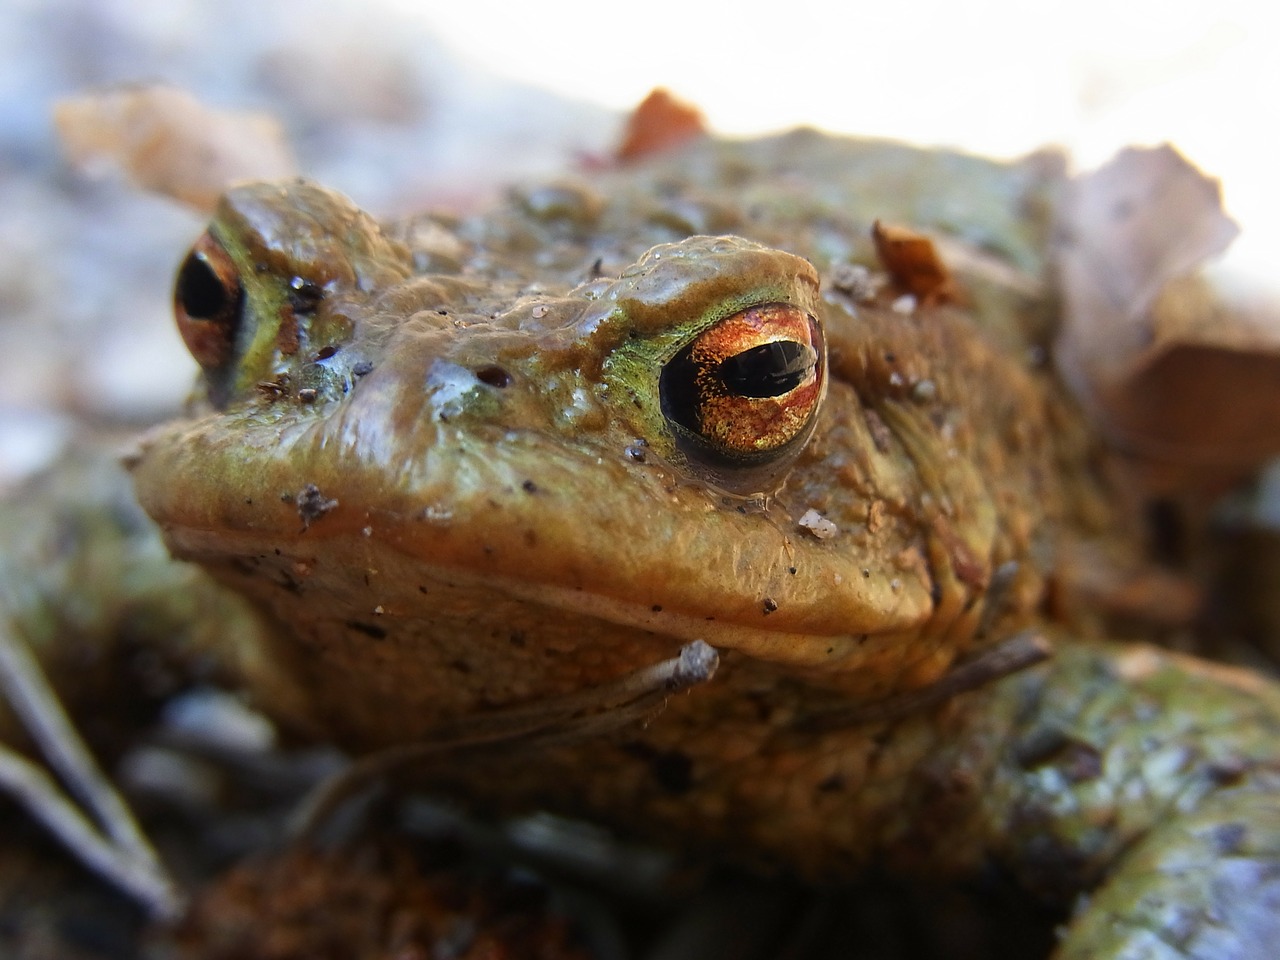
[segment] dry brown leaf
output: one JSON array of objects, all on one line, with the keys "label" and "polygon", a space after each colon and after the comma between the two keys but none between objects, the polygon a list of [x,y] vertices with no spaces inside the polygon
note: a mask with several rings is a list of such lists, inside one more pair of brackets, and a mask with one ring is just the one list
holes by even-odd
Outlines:
[{"label": "dry brown leaf", "polygon": [[621,141],[615,153],[617,161],[626,162],[672,149],[707,132],[705,121],[697,108],[678,99],[665,89],[656,88],[638,105],[628,118]]},{"label": "dry brown leaf", "polygon": [[145,189],[175,198],[203,212],[211,211],[217,199],[230,183],[245,179],[270,179],[293,175],[296,165],[279,123],[267,115],[217,110],[206,106],[188,93],[167,86],[135,87],[88,94],[58,102],[53,110],[56,128],[72,163],[81,168],[116,167]]},{"label": "dry brown leaf", "polygon": [[1057,253],[1067,307],[1058,347],[1059,362],[1071,382],[1095,387],[1115,382],[1154,340],[1148,310],[1166,283],[1189,274],[1225,249],[1239,230],[1222,211],[1218,183],[1205,177],[1168,145],[1152,149],[1127,148],[1098,170],[1078,178],[1069,186],[1063,207],[1064,238]]},{"label": "dry brown leaf", "polygon": [[912,295],[921,303],[955,302],[961,299],[959,288],[937,250],[933,240],[926,235],[905,227],[889,224],[876,220],[872,228],[872,236],[878,258],[896,286],[904,292]]},{"label": "dry brown leaf", "polygon": [[1078,179],[1070,188],[1064,208],[1064,240],[1058,254],[1066,311],[1056,350],[1059,369],[1113,442],[1138,461],[1148,485],[1161,492],[1228,485],[1280,452],[1280,311],[1274,303],[1248,306],[1217,279],[1200,272],[1204,262],[1224,251],[1239,230],[1221,208],[1219,187],[1167,145],[1152,149],[1127,148],[1102,169]]}]

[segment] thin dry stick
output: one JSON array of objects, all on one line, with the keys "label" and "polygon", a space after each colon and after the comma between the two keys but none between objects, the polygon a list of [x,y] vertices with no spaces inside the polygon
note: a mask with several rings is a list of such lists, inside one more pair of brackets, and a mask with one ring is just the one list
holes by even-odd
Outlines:
[{"label": "thin dry stick", "polygon": [[117,845],[142,860],[156,861],[156,857],[123,801],[100,770],[58,702],[57,696],[48,684],[39,666],[24,643],[5,630],[0,630],[0,685],[9,703],[56,773],[98,820]]},{"label": "thin dry stick", "polygon": [[839,707],[813,714],[801,720],[797,727],[807,732],[818,732],[898,719],[938,705],[964,692],[975,689],[1027,668],[1052,656],[1052,644],[1044,636],[1032,631],[1024,631],[980,652],[972,658],[960,664],[930,686],[873,703]]},{"label": "thin dry stick", "polygon": [[176,919],[181,913],[182,903],[171,881],[161,873],[127,855],[104,837],[73,803],[68,800],[51,777],[39,766],[0,743],[0,789],[22,805],[88,867],[142,903],[158,919]]},{"label": "thin dry stick", "polygon": [[[70,850],[91,867],[119,883],[122,876],[135,878],[121,885],[142,901],[156,917],[174,917],[180,912],[182,899],[125,803],[98,767],[25,644],[0,620],[0,689],[59,777],[100,822],[111,841],[105,840],[94,826],[64,798],[55,783],[45,776],[42,785],[24,775],[14,761],[28,762],[5,747],[11,778],[4,781],[32,814],[48,824],[40,806],[65,807],[102,844],[112,852],[119,864],[104,870],[101,851],[94,842],[80,848],[73,843]],[[85,843],[83,830],[71,827],[69,821],[61,818],[55,831],[69,843],[72,836]]]},{"label": "thin dry stick", "polygon": [[538,745],[543,746],[592,738],[634,723],[660,709],[671,695],[712,679],[718,664],[718,653],[705,642],[695,641],[682,648],[678,656],[638,670],[614,681],[560,697],[508,708],[442,725],[421,741],[389,747],[362,758],[322,784],[298,805],[289,829],[291,839],[305,842],[345,799],[390,772],[423,760],[438,760],[450,754],[486,748]]}]

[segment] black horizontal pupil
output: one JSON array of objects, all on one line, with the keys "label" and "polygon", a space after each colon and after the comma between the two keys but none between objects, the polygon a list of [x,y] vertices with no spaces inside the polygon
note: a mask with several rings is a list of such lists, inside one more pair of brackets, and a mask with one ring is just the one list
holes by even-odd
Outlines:
[{"label": "black horizontal pupil", "polygon": [[194,252],[187,257],[180,270],[176,288],[181,307],[189,317],[201,320],[213,320],[222,317],[230,306],[230,293],[219,279],[212,268],[200,254]]},{"label": "black horizontal pupil", "polygon": [[747,349],[722,361],[719,369],[720,379],[733,394],[750,398],[766,398],[784,395],[799,386],[816,366],[817,353],[807,345],[796,341],[784,340],[771,342]]}]

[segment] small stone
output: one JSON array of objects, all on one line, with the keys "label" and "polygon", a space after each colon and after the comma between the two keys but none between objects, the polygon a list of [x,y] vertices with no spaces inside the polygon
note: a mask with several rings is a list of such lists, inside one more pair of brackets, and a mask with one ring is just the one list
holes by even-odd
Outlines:
[{"label": "small stone", "polygon": [[838,528],[836,524],[819,513],[816,509],[810,508],[798,519],[798,525],[817,539],[824,540],[832,538],[838,534]]}]

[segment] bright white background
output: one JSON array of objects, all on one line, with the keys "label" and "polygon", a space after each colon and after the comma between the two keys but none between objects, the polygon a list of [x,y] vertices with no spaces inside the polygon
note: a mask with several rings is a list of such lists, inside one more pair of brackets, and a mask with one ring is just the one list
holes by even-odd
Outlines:
[{"label": "bright white background", "polygon": [[1081,166],[1097,165],[1123,144],[1173,142],[1206,171],[1224,180],[1228,209],[1248,227],[1235,256],[1265,271],[1280,252],[1280,190],[1277,186],[1278,107],[1280,99],[1280,5],[1245,0],[1199,3],[1104,0],[1040,3],[1033,0],[953,0],[946,2],[821,3],[814,0],[705,4],[690,0],[640,0],[621,6],[600,0],[550,0],[518,5],[506,0],[384,1],[428,23],[450,47],[486,69],[577,97],[625,109],[655,85],[665,85],[702,107],[716,131],[748,134],[807,122],[831,129],[955,145],[990,154],[1013,155],[1050,142],[1068,146]]}]

